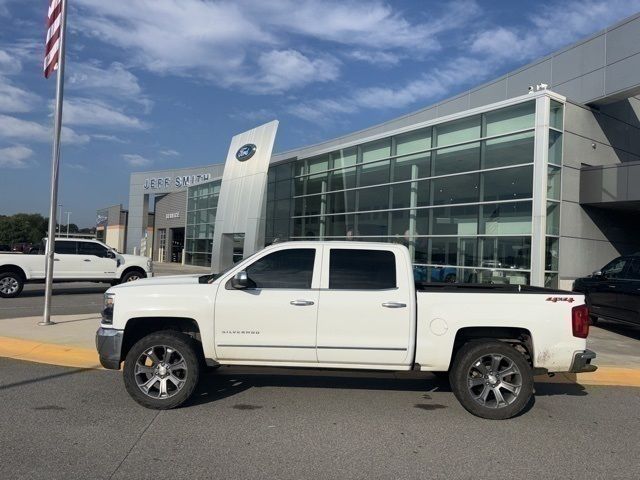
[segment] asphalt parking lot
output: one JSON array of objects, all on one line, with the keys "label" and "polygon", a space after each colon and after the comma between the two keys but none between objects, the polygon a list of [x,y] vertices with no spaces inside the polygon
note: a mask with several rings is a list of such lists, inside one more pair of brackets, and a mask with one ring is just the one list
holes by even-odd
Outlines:
[{"label": "asphalt parking lot", "polygon": [[0,358],[0,422],[2,426],[0,478],[65,479],[222,478],[226,479],[377,478],[492,478],[633,478],[640,468],[636,445],[640,443],[640,396],[637,389],[572,385],[538,384],[535,406],[519,417],[508,421],[479,420],[462,409],[449,391],[431,377],[403,379],[401,374],[374,372],[307,372],[293,370],[264,374],[257,369],[226,367],[205,377],[192,404],[173,411],[149,411],[135,404],[125,392],[120,372],[73,369]]}]

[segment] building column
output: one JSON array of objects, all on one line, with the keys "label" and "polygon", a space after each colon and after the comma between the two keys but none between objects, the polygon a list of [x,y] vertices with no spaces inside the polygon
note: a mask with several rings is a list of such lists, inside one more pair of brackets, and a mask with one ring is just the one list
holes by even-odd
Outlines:
[{"label": "building column", "polygon": [[549,142],[550,97],[541,94],[536,100],[535,126],[533,182],[532,228],[531,251],[531,270],[530,285],[535,286],[544,286],[546,245],[547,173]]}]

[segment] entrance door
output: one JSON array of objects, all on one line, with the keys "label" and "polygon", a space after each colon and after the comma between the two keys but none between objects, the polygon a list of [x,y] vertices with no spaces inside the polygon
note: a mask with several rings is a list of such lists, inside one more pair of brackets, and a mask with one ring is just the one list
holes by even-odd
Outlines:
[{"label": "entrance door", "polygon": [[182,263],[182,257],[184,246],[185,228],[171,228],[171,257],[170,259],[171,263]]},{"label": "entrance door", "polygon": [[320,246],[273,251],[263,254],[243,267],[253,287],[240,290],[229,286],[236,269],[223,279],[215,300],[215,347],[218,358],[232,362],[289,362],[316,363],[316,328],[319,294]]},{"label": "entrance door", "polygon": [[[324,253],[323,272],[328,272],[323,278],[318,316],[318,362],[332,364],[390,365],[403,366],[408,365],[412,344],[412,334],[414,326],[413,291],[408,282],[414,280],[398,269],[395,251],[373,248],[366,250],[326,246]],[[402,262],[408,260],[398,258]]]}]

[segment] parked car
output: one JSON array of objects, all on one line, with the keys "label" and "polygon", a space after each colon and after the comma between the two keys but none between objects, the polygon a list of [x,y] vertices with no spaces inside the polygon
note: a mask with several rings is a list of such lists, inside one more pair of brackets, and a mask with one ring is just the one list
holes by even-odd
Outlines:
[{"label": "parked car", "polygon": [[16,243],[12,245],[11,251],[21,253],[25,253],[32,248],[33,244],[26,242],[19,242],[21,243]]},{"label": "parked car", "polygon": [[10,245],[6,244],[0,244],[0,252],[7,252],[11,251],[11,249]]},{"label": "parked car", "polygon": [[[131,281],[153,276],[152,263],[148,257],[118,254],[106,245],[96,240],[86,239],[59,238],[55,239],[53,282],[104,282],[114,284]],[[32,255],[0,254],[0,297],[6,298],[17,297],[22,291],[25,283],[42,283],[45,279],[45,267],[46,261],[45,252],[46,238],[40,247]]]},{"label": "parked car", "polygon": [[156,278],[115,286],[106,291],[102,321],[95,340],[102,366],[117,370],[124,360],[124,385],[131,396],[144,407],[159,409],[175,408],[189,399],[198,382],[202,366],[234,365],[447,372],[454,395],[470,413],[484,418],[503,419],[518,415],[530,402],[533,392],[533,374],[548,372],[585,372],[597,369],[591,362],[596,354],[586,349],[588,314],[583,295],[542,288],[511,285],[480,285],[415,283],[409,250],[400,244],[352,242],[299,242],[275,243],[217,275],[196,275]]},{"label": "parked car", "polygon": [[598,318],[635,325],[640,325],[640,254],[617,257],[601,269],[586,277],[575,279],[572,290],[584,294],[590,311],[592,322],[596,322]]}]

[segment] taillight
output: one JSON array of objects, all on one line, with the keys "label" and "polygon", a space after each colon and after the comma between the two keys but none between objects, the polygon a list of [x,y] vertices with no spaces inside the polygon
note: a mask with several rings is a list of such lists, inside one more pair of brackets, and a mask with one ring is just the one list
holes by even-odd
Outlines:
[{"label": "taillight", "polygon": [[587,305],[580,305],[572,308],[572,326],[573,336],[580,338],[587,338],[589,331],[589,313]]}]

